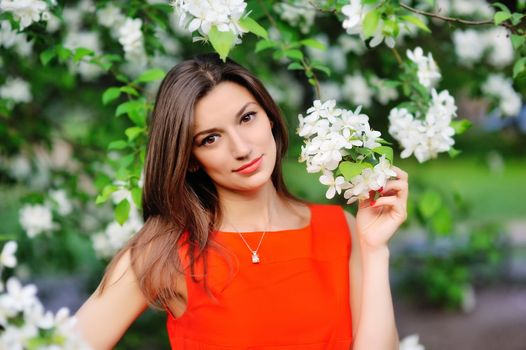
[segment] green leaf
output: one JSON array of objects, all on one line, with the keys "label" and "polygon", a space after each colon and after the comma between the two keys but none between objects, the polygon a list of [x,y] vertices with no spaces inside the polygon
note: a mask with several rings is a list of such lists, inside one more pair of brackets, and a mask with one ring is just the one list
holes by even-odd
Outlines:
[{"label": "green leaf", "polygon": [[137,126],[143,128],[146,124],[146,115],[147,117],[146,109],[142,108],[144,109],[136,109],[131,111],[128,114],[129,119]]},{"label": "green leaf", "polygon": [[367,13],[364,19],[363,24],[363,29],[364,39],[366,39],[373,36],[376,31],[377,28],[379,23],[380,15],[379,11],[375,9]]},{"label": "green leaf", "polygon": [[442,198],[438,192],[431,190],[427,190],[418,201],[418,208],[423,217],[427,219],[431,218],[440,208],[442,205]]},{"label": "green leaf", "polygon": [[134,82],[137,83],[142,83],[154,81],[162,79],[167,74],[162,70],[157,68],[153,68],[146,71],[141,74]]},{"label": "green leaf", "polygon": [[115,216],[115,220],[121,225],[122,225],[128,220],[130,209],[130,204],[127,199],[124,199],[118,203],[115,209],[114,216]]},{"label": "green leaf", "polygon": [[345,179],[349,181],[354,177],[360,174],[364,169],[369,168],[373,168],[373,166],[369,163],[356,163],[347,161],[343,161],[345,162],[340,163],[339,168],[340,171],[345,178]]},{"label": "green leaf", "polygon": [[513,26],[514,25],[518,25],[521,22],[522,18],[526,15],[519,13],[513,13],[511,18]]},{"label": "green leaf", "polygon": [[508,12],[509,13],[511,12],[507,6],[501,3],[497,2],[493,3],[490,5],[500,9],[504,12]]},{"label": "green leaf", "polygon": [[130,86],[122,86],[120,89],[120,91],[128,94],[134,96],[139,96],[139,95],[138,91],[134,88]]},{"label": "green leaf", "polygon": [[300,63],[296,62],[293,62],[291,63],[287,66],[288,71],[289,70],[303,70],[304,68]]},{"label": "green leaf", "polygon": [[119,97],[121,93],[121,91],[119,88],[115,87],[110,87],[103,93],[102,100],[103,104],[106,105],[113,101]]},{"label": "green leaf", "polygon": [[108,150],[121,150],[127,147],[128,145],[128,143],[126,141],[122,140],[112,141],[108,146]]},{"label": "green leaf", "polygon": [[146,108],[144,102],[144,100],[140,99],[138,100],[133,100],[125,102],[121,104],[117,107],[115,115],[118,116],[125,114],[129,114],[132,111],[140,109],[144,109]]},{"label": "green leaf", "polygon": [[140,134],[144,132],[144,129],[139,127],[130,127],[125,130],[125,134],[127,135],[129,141],[132,141],[140,135]]},{"label": "green leaf", "polygon": [[239,20],[239,25],[244,29],[258,36],[268,39],[268,34],[266,30],[259,24],[253,19],[249,17],[246,17]]},{"label": "green leaf", "polygon": [[326,49],[327,49],[325,45],[319,41],[313,38],[309,38],[307,39],[301,40],[300,43],[305,46],[321,50],[326,51]]},{"label": "green leaf", "polygon": [[323,65],[313,65],[313,69],[315,69],[323,72],[329,77],[331,74],[330,68]]},{"label": "green leaf", "polygon": [[229,31],[225,32],[220,32],[214,25],[209,32],[209,40],[213,47],[220,56],[220,57],[224,62],[228,54],[231,49],[234,45],[235,39],[235,35]]},{"label": "green leaf", "polygon": [[57,51],[59,59],[60,62],[64,62],[70,58],[72,54],[72,51],[68,49],[61,46],[60,45],[57,49]]},{"label": "green leaf", "polygon": [[494,21],[495,25],[498,25],[507,20],[511,17],[511,14],[508,12],[500,11],[494,14]]},{"label": "green leaf", "polygon": [[106,202],[112,193],[116,191],[118,189],[115,185],[109,184],[111,185],[107,185],[103,188],[102,193],[97,196],[96,200],[96,204],[100,204]]},{"label": "green leaf", "polygon": [[379,154],[381,155],[385,155],[385,156],[389,161],[392,165],[393,163],[393,158],[394,158],[393,154],[393,150],[391,147],[385,146],[380,146],[373,149],[374,152]]},{"label": "green leaf", "polygon": [[48,63],[57,55],[56,51],[54,47],[44,51],[40,54],[40,60],[43,66],[47,66]]},{"label": "green leaf", "polygon": [[132,164],[134,162],[135,158],[134,154],[132,153],[118,159],[118,162],[121,167],[126,168]]},{"label": "green leaf", "polygon": [[302,52],[300,50],[296,49],[288,49],[283,52],[285,56],[298,61],[302,60],[304,56]]},{"label": "green leaf", "polygon": [[271,40],[259,40],[256,45],[255,50],[256,53],[263,51],[267,49],[276,47],[277,45],[277,43]]},{"label": "green leaf", "polygon": [[520,35],[512,34],[511,37],[511,41],[513,46],[515,50],[517,50],[523,45],[526,40],[526,36],[524,35]]},{"label": "green leaf", "polygon": [[469,120],[465,119],[461,119],[463,120],[453,121],[450,123],[451,127],[455,130],[455,134],[460,135],[462,134],[472,126],[472,124]]},{"label": "green leaf", "polygon": [[133,201],[138,208],[141,208],[142,206],[142,189],[138,187],[136,187],[131,190],[131,194]]},{"label": "green leaf", "polygon": [[526,62],[526,57],[523,57],[521,58],[515,62],[513,69],[513,77],[514,79],[518,76],[524,71]]},{"label": "green leaf", "polygon": [[456,157],[461,153],[462,153],[461,151],[454,148],[450,148],[448,151],[448,153],[451,158],[455,158]]},{"label": "green leaf", "polygon": [[401,16],[401,18],[407,22],[414,24],[414,25],[423,30],[426,32],[431,33],[431,30],[427,26],[420,18],[408,15],[406,16]]},{"label": "green leaf", "polygon": [[431,221],[431,225],[434,231],[439,234],[443,235],[447,235],[452,233],[453,225],[453,221],[451,211],[445,206],[441,206],[432,218]]},{"label": "green leaf", "polygon": [[90,56],[95,54],[94,51],[90,50],[91,49],[83,48],[82,47],[77,49],[76,49],[74,54],[73,59],[75,62],[79,62],[83,58],[87,56]]}]

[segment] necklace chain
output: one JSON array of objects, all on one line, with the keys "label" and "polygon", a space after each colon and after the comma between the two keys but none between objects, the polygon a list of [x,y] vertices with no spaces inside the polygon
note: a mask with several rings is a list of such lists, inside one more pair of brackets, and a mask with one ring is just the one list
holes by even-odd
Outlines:
[{"label": "necklace chain", "polygon": [[235,230],[241,238],[246,246],[250,251],[252,254],[252,258],[251,256],[252,262],[253,264],[257,264],[260,263],[260,258],[258,252],[264,238],[268,230],[267,226],[267,230],[263,231],[263,233],[259,241],[257,248],[254,250],[252,249],[244,237],[240,232],[234,225],[230,224]]}]

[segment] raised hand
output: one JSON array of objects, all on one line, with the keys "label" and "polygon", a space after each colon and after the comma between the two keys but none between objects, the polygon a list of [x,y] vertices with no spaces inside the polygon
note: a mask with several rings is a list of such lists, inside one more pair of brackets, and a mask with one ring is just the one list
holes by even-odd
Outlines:
[{"label": "raised hand", "polygon": [[359,202],[359,208],[356,217],[358,236],[362,245],[362,249],[372,251],[386,247],[389,240],[407,217],[408,179],[408,174],[399,168],[394,166],[392,167],[399,178],[388,180],[382,191],[380,192],[381,196],[375,201],[371,198]]}]

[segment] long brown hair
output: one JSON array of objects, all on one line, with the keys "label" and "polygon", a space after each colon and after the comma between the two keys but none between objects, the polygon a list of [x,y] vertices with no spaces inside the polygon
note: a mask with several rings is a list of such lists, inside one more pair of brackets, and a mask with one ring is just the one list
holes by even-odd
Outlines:
[{"label": "long brown hair", "polygon": [[[208,250],[216,246],[209,236],[212,231],[218,229],[222,216],[214,183],[203,170],[189,172],[192,161],[192,149],[194,110],[196,103],[221,82],[227,81],[234,82],[246,88],[262,107],[273,124],[272,131],[277,147],[276,162],[271,179],[279,195],[291,199],[295,198],[287,191],[282,175],[281,164],[287,150],[288,142],[287,128],[279,108],[261,82],[252,73],[232,60],[222,61],[217,54],[204,54],[178,64],[167,73],[159,88],[149,126],[149,141],[145,163],[144,182],[142,197],[144,225],[141,229],[112,260],[101,283],[101,292],[106,284],[108,276],[114,269],[117,262],[128,249],[131,254],[132,267],[142,292],[152,306],[165,309],[171,299],[182,297],[176,291],[174,280],[188,268],[193,279],[197,282],[196,263],[199,258],[204,260],[202,275],[206,276],[206,258]],[[184,266],[179,258],[178,248],[188,244],[188,266]]]}]

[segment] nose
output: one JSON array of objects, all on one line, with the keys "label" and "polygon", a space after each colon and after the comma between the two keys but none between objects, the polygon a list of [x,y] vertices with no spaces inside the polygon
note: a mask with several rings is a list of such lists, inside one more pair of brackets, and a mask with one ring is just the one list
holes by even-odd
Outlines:
[{"label": "nose", "polygon": [[246,137],[239,132],[241,131],[234,128],[230,133],[230,145],[231,151],[236,160],[242,160],[249,159],[252,149],[250,144]]}]

